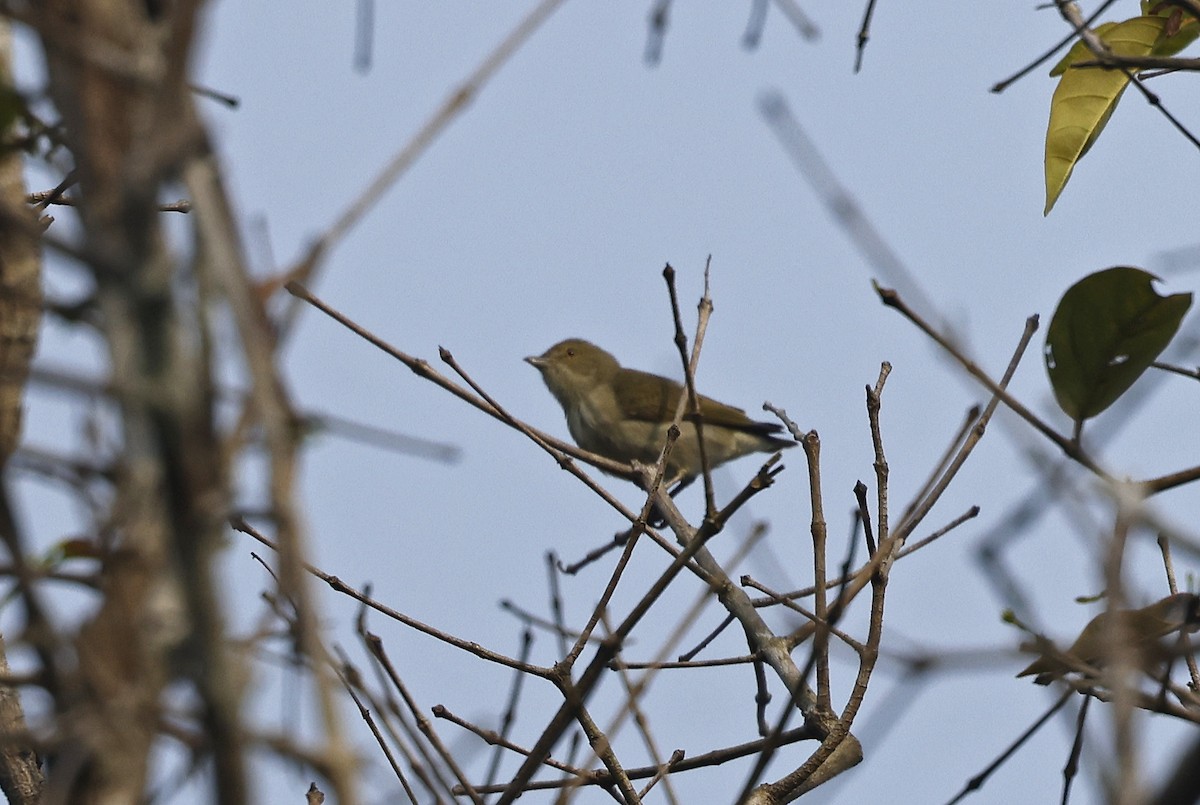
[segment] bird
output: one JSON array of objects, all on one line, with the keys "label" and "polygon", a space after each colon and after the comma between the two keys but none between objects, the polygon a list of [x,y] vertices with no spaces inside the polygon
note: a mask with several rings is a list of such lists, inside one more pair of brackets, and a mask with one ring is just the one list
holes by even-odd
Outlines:
[{"label": "bird", "polygon": [[[582,449],[622,463],[638,462],[651,465],[657,462],[680,399],[687,392],[680,383],[658,375],[622,367],[613,355],[586,340],[571,337],[552,346],[541,355],[525,357],[525,361],[538,369],[547,387],[563,408],[571,436]],[[697,394],[706,455],[710,469],[754,452],[774,452],[794,446],[796,442],[774,436],[782,430],[782,425],[752,420],[744,411]],[[681,422],[680,435],[667,462],[663,479],[666,488],[678,483],[676,493],[703,472],[695,417],[688,407]]]},{"label": "bird", "polygon": [[[1129,647],[1136,655],[1137,665],[1148,669],[1172,656],[1170,647],[1162,644],[1161,639],[1171,633],[1185,628],[1189,633],[1200,627],[1200,597],[1191,593],[1175,593],[1140,609],[1111,610],[1101,613],[1088,622],[1066,653],[1082,663],[1098,668],[1114,653],[1112,641],[1119,635],[1130,641]],[[1035,684],[1045,685],[1075,670],[1054,652],[1044,653],[1016,676],[1022,677],[1036,674]]]}]

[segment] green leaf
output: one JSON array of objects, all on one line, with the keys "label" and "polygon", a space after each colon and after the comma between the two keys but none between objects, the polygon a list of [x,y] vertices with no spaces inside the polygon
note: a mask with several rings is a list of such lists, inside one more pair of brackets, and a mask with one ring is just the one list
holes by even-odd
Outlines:
[{"label": "green leaf", "polygon": [[0,85],[0,133],[7,134],[18,120],[28,114],[24,97],[12,87],[7,85]]},{"label": "green leaf", "polygon": [[1060,301],[1049,326],[1045,350],[1047,369],[1058,405],[1077,422],[1093,417],[1107,408],[1127,390],[1158,356],[1172,339],[1192,301],[1192,293],[1181,293],[1163,297],[1155,291],[1152,284],[1157,278],[1144,270],[1132,267],[1114,267],[1091,274],[1069,288]]},{"label": "green leaf", "polygon": [[[1069,69],[1075,62],[1091,59],[1092,53],[1079,41],[1055,67],[1052,75],[1061,75],[1052,99],[1045,150],[1046,215],[1052,209],[1077,163],[1090,148],[1107,123],[1129,81],[1126,71],[1097,68]],[[1163,16],[1143,16],[1116,23],[1109,23],[1096,27],[1095,32],[1116,56],[1133,56],[1163,55],[1157,49],[1169,42],[1173,48],[1185,33],[1182,28],[1174,37],[1165,36],[1170,19]]]}]

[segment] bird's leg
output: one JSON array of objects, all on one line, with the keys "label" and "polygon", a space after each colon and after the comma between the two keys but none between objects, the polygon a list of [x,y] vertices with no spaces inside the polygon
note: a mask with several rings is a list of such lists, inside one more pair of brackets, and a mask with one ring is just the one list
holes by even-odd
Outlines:
[{"label": "bird's leg", "polygon": [[688,487],[695,481],[696,476],[687,476],[680,480],[673,489],[668,492],[669,496],[673,498],[680,492]]},{"label": "bird's leg", "polygon": [[[660,529],[666,525],[666,521],[665,517],[656,504],[652,506],[647,518],[647,525],[656,529]],[[693,483],[696,476],[687,476],[680,480],[673,488],[668,491],[668,495],[673,498],[679,493]]]}]

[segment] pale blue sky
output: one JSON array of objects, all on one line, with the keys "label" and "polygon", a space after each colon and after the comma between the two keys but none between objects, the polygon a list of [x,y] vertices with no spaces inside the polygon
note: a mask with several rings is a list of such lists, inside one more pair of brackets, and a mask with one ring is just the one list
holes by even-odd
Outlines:
[{"label": "pale blue sky", "polygon": [[[1062,21],[1032,4],[880,3],[862,73],[851,73],[861,4],[805,4],[823,37],[806,43],[772,6],[758,51],[740,47],[749,4],[674,4],[661,65],[643,63],[649,2],[574,3],[559,9],[409,172],[330,255],[314,292],[404,351],[436,361],[441,344],[515,415],[565,438],[560,408],[522,358],[568,336],[588,337],[637,368],[677,374],[662,264],[677,267],[686,322],[692,325],[706,256],[711,255],[714,310],[698,377],[702,392],[754,412],[768,399],[822,435],[825,499],[835,557],[841,557],[856,479],[874,485],[863,397],[884,359],[893,363],[883,414],[897,516],[970,406],[985,397],[936,355],[915,329],[876,301],[868,267],[793,166],[758,112],[756,98],[777,89],[884,237],[987,369],[999,375],[1030,313],[1048,318],[1060,293],[1083,274],[1115,264],[1153,265],[1156,254],[1194,244],[1197,152],[1131,92],[1047,219],[1043,218],[1042,141],[1053,82],[1042,68],[998,97],[987,90],[1064,34]],[[316,441],[304,465],[303,496],[315,563],[351,583],[372,582],[378,599],[457,635],[515,653],[520,626],[496,606],[502,598],[545,612],[545,551],[577,559],[621,527],[617,515],[524,438],[455,400],[311,310],[287,350],[288,383],[302,406],[461,446],[462,461],[449,467],[326,437]],[[222,1],[211,6],[197,76],[242,100],[238,111],[205,106],[258,271],[289,264],[333,221],[532,4],[377,2],[373,68],[365,76],[353,71],[354,5],[299,0],[289,4]],[[867,760],[812,801],[944,802],[1049,705],[1048,694],[1012,677],[1025,661],[997,656],[990,669],[935,676],[927,687],[899,684],[883,660],[858,724]],[[973,557],[980,536],[1037,482],[1008,434],[1028,429],[995,425],[921,535],[978,503],[980,519],[894,569],[884,643],[889,649],[1011,647],[1017,642]],[[662,676],[647,705],[662,747],[696,753],[754,738],[752,673],[745,669]],[[1100,590],[1095,534],[1061,511],[1023,538],[1009,556],[1051,633],[1066,635],[1093,614],[1070,599]],[[508,676],[375,617],[417,699],[493,725]],[[780,588],[811,579],[804,458],[793,450],[776,485],[730,526],[715,552],[727,556],[755,517],[771,521],[770,544],[744,570]],[[1156,475],[1196,463],[1195,438],[1174,434],[1174,423],[1194,421],[1196,384],[1171,380],[1104,455],[1117,474]],[[1068,729],[1049,725],[973,799],[974,803],[1055,800],[1069,746]],[[248,553],[257,548],[235,534],[229,546],[230,609],[249,610],[266,581]],[[677,777],[683,802],[727,801],[743,782],[744,765]],[[1039,333],[1013,384],[1014,391],[1059,426],[1041,364]],[[1154,82],[1165,103],[1197,130],[1197,85],[1178,75]],[[607,577],[607,564],[566,582],[568,615],[579,623]],[[698,591],[690,579],[628,651],[640,658]],[[517,739],[528,744],[554,694],[532,683]],[[49,442],[72,413],[42,414],[37,393],[30,397],[30,438]],[[646,550],[615,604],[626,607],[663,561]],[[329,637],[350,644],[353,608],[327,595]],[[1158,502],[1176,524],[1196,521],[1196,494],[1180,490]],[[66,364],[78,338],[48,331],[41,360]],[[1164,594],[1151,549],[1136,564],[1146,599]],[[375,802],[397,801],[381,762],[364,778]],[[747,459],[718,473],[726,498],[757,468]],[[808,745],[784,751],[767,779],[801,763]],[[266,675],[261,711],[279,711],[279,679]],[[843,696],[854,669],[845,651],[834,672]],[[1169,279],[1172,292],[1195,287],[1196,266]],[[535,660],[549,663],[554,640],[540,637]],[[740,654],[745,644],[730,638],[714,653]],[[601,713],[617,687],[615,677],[596,700]],[[451,727],[438,725],[451,744],[469,743]],[[637,503],[637,491],[612,482],[624,501]],[[720,618],[709,611],[696,635]],[[861,603],[847,623],[861,628]]]}]

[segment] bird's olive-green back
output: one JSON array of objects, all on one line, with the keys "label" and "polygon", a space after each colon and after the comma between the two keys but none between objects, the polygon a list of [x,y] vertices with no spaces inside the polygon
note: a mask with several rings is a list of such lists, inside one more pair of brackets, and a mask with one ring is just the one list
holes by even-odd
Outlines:
[{"label": "bird's olive-green back", "polygon": [[[615,389],[619,404],[628,417],[649,422],[671,421],[684,389],[680,384],[666,378],[632,369],[621,369],[633,382],[615,383]],[[779,424],[753,421],[742,410],[699,395],[699,401],[702,424],[711,424],[766,436],[783,429]],[[696,418],[689,411],[685,411],[684,421],[691,421]]]}]

